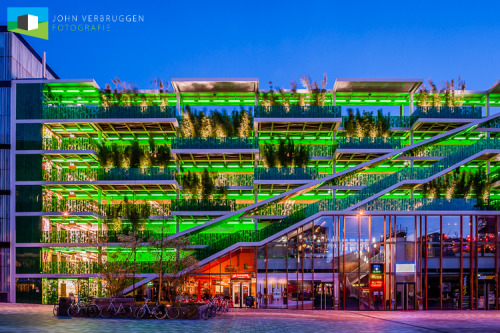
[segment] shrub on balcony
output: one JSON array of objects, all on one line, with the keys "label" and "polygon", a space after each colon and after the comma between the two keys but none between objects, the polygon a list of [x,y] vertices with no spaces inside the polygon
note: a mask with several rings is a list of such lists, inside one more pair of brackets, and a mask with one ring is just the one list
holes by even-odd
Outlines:
[{"label": "shrub on balcony", "polygon": [[187,106],[183,115],[180,126],[180,132],[183,137],[249,137],[251,134],[253,123],[251,114],[247,111],[243,109],[239,111],[233,111],[230,115],[224,110],[221,112],[214,110],[207,113],[206,111],[191,111],[191,107]]},{"label": "shrub on balcony", "polygon": [[301,106],[306,106],[306,100],[308,105],[313,106],[324,106],[326,102],[327,86],[327,74],[324,73],[322,82],[320,83],[311,80],[310,76],[304,75],[300,77],[300,81],[303,87],[307,90],[307,94],[297,93],[297,84],[294,80],[290,82],[290,93],[286,94],[285,89],[277,87],[275,91],[271,82],[269,82],[270,88],[268,92],[259,93],[260,101],[260,105],[265,106],[285,106],[285,107],[294,105]]},{"label": "shrub on balcony", "polygon": [[212,199],[216,196],[223,199],[227,196],[227,186],[216,186],[217,178],[216,174],[209,173],[207,169],[205,169],[201,176],[195,173],[188,171],[182,175],[182,181],[183,191],[189,198],[196,199]]},{"label": "shrub on balcony", "polygon": [[163,168],[167,168],[171,160],[171,153],[170,148],[166,145],[159,145],[157,146],[152,138],[149,139],[149,147],[145,149],[141,148],[137,140],[132,141],[131,145],[124,148],[114,144],[110,146],[102,144],[97,147],[97,155],[99,163],[103,168],[137,168],[144,167],[153,168],[155,165]]},{"label": "shrub on balcony", "polygon": [[485,203],[489,196],[490,192],[491,178],[481,169],[476,172],[470,173],[461,173],[457,170],[453,173],[451,173],[422,185],[422,197],[428,199],[447,199],[458,198],[465,199],[469,197],[476,199],[479,205]]},{"label": "shrub on balcony", "polygon": [[309,147],[304,145],[294,145],[293,141],[289,138],[285,139],[281,139],[277,148],[271,144],[265,144],[262,151],[262,156],[265,166],[269,168],[282,167],[284,168],[289,167],[294,167],[305,168],[310,160]]},{"label": "shrub on balcony", "polygon": [[357,108],[355,116],[352,109],[348,109],[348,116],[347,120],[345,124],[345,131],[347,137],[385,137],[389,136],[390,120],[390,116],[383,116],[382,110],[378,110],[376,119],[373,115],[373,112],[369,112],[363,111],[363,116]]},{"label": "shrub on balcony", "polygon": [[430,88],[429,90],[425,85],[422,85],[419,91],[415,96],[417,101],[417,106],[462,106],[464,102],[464,97],[466,85],[465,81],[460,78],[460,75],[456,82],[454,79],[446,81],[442,89],[438,89],[435,83],[431,80],[428,81]]}]

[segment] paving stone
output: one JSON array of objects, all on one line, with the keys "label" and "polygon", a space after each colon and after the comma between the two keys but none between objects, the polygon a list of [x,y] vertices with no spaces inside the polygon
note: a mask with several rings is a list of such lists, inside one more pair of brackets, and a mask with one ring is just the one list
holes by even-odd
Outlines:
[{"label": "paving stone", "polygon": [[164,332],[183,333],[200,332],[207,333],[211,332],[238,333],[250,332],[254,333],[281,332],[291,333],[300,332],[353,332],[357,333],[378,332],[395,332],[399,333],[414,332],[500,332],[500,311],[451,311],[371,312],[351,311],[272,310],[252,310],[238,309],[209,320],[163,320],[147,319],[143,320],[129,319],[78,318],[62,319],[52,317],[52,306],[24,304],[5,304],[0,304],[0,332],[61,332],[96,333],[105,332]]}]

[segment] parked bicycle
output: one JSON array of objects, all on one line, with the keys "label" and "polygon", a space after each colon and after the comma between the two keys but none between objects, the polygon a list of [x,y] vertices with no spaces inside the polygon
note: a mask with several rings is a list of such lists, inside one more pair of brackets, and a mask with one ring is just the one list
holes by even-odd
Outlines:
[{"label": "parked bicycle", "polygon": [[159,303],[160,302],[156,302],[154,307],[150,308],[148,304],[149,299],[145,298],[144,299],[144,304],[140,307],[136,309],[135,316],[138,319],[142,319],[147,313],[149,316],[153,316],[158,319],[164,319],[167,315],[167,309],[164,305]]},{"label": "parked bicycle", "polygon": [[131,306],[127,305],[123,305],[123,303],[120,303],[120,305],[117,309],[114,305],[114,303],[115,299],[111,298],[110,299],[110,304],[107,306],[102,308],[100,312],[100,315],[105,318],[108,318],[112,316],[118,316],[122,318],[128,318],[132,314],[133,310]]},{"label": "parked bicycle", "polygon": [[85,298],[80,298],[78,302],[74,301],[73,302],[68,309],[67,314],[71,317],[75,317],[81,315],[86,315],[90,317],[96,317],[100,314],[101,310],[98,305],[94,304],[92,304],[90,300],[88,301],[87,302]]},{"label": "parked bicycle", "polygon": [[53,315],[57,317],[58,315],[59,304],[57,303],[55,303],[53,309]]},{"label": "parked bicycle", "polygon": [[218,304],[216,310],[216,314],[219,315],[223,314],[224,313],[229,311],[229,304],[228,300],[226,300],[221,298],[218,300]]},{"label": "parked bicycle", "polygon": [[[199,309],[198,305],[194,304],[177,302],[167,309],[167,317],[170,319],[176,319],[182,316],[184,316],[189,319],[194,319],[199,318]],[[185,306],[183,311],[183,309],[182,304],[186,305]]]},{"label": "parked bicycle", "polygon": [[203,310],[201,315],[204,320],[206,320],[215,316],[217,312],[217,306],[214,300],[213,299],[208,301],[207,305],[204,310]]}]

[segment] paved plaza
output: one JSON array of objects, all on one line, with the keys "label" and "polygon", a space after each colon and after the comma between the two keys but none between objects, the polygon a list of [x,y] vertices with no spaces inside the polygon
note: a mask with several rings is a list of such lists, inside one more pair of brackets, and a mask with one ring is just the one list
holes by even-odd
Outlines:
[{"label": "paved plaza", "polygon": [[447,311],[394,312],[316,311],[269,310],[236,310],[206,321],[202,320],[161,320],[147,319],[143,320],[127,319],[98,319],[83,318],[59,319],[52,316],[52,306],[12,304],[0,304],[0,332],[90,332],[94,333],[115,332],[180,332],[184,333],[201,332],[225,332],[229,333],[252,332],[284,332],[288,333],[301,332],[354,332],[358,333],[377,332],[395,332],[399,333],[412,332],[500,332],[500,311]]}]

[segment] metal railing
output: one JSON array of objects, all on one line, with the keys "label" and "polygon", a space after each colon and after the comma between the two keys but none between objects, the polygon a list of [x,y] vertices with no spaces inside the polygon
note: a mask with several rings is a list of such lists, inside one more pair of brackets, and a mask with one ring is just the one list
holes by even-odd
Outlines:
[{"label": "metal railing", "polygon": [[[411,120],[409,116],[392,116],[388,115],[383,117],[388,120],[390,129],[391,128],[400,128],[411,127]],[[342,116],[342,122],[341,127],[345,129],[346,125],[349,120],[349,116]],[[378,122],[378,116],[373,116],[373,120],[376,125]]]},{"label": "metal railing", "polygon": [[337,149],[400,149],[402,146],[401,139],[397,138],[383,137],[337,137],[336,141]]},{"label": "metal railing", "polygon": [[446,118],[469,119],[482,119],[482,107],[462,106],[420,106],[416,108],[414,113],[410,116],[412,125],[418,118]]},{"label": "metal railing", "polygon": [[255,106],[255,118],[341,118],[341,106]]},{"label": "metal railing", "polygon": [[247,204],[242,204],[236,203],[236,200],[226,199],[181,199],[179,200],[172,200],[172,211],[233,211],[238,210],[247,206]]},{"label": "metal railing", "polygon": [[176,118],[176,106],[111,106],[107,107],[95,106],[44,106],[42,109],[42,119],[95,119],[126,118]]},{"label": "metal railing", "polygon": [[388,176],[388,174],[374,174],[360,173],[358,174],[344,178],[335,178],[328,186],[367,186],[372,184]]},{"label": "metal railing", "polygon": [[42,143],[42,150],[96,150],[98,146],[98,140],[93,138],[43,138]]},{"label": "metal railing", "polygon": [[464,211],[499,210],[500,206],[500,202],[497,200],[486,200],[482,203],[478,203],[476,199],[461,199],[457,198],[449,199],[435,199],[415,198],[411,199],[407,198],[396,199],[395,197],[390,199],[376,199],[362,206],[359,210],[372,211],[432,211],[436,210],[445,211]]},{"label": "metal railing", "polygon": [[319,179],[318,169],[312,168],[258,168],[254,170],[255,180],[314,180]]},{"label": "metal railing", "polygon": [[173,139],[171,147],[173,149],[197,149],[195,150],[204,149],[258,149],[258,139],[253,137],[179,137]]},{"label": "metal railing", "polygon": [[[254,186],[254,174],[232,173],[218,173],[214,178],[215,186],[219,187],[226,186]],[[178,183],[183,186],[184,181],[182,175],[177,175],[176,178]]]},{"label": "metal railing", "polygon": [[[105,243],[121,243],[120,236],[123,235],[127,235],[129,231],[123,230],[108,230],[96,231],[68,230],[62,230],[58,231],[54,230],[55,231],[42,231],[40,242],[43,243],[80,243],[84,244]],[[152,237],[158,238],[160,235],[158,232],[146,230],[141,231],[136,231],[139,241],[146,242]],[[167,237],[172,234],[165,234],[162,236]]]},{"label": "metal railing", "polygon": [[175,171],[167,168],[133,168],[129,169],[119,168],[115,168],[107,170],[101,169],[89,169],[85,168],[67,169],[60,169],[54,168],[49,172],[43,172],[43,181],[94,181],[121,180],[125,181],[130,180],[176,180]]}]

